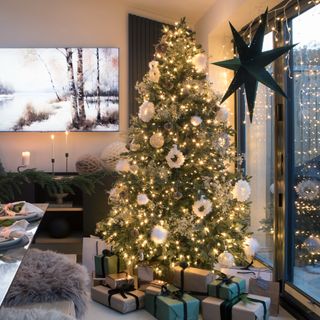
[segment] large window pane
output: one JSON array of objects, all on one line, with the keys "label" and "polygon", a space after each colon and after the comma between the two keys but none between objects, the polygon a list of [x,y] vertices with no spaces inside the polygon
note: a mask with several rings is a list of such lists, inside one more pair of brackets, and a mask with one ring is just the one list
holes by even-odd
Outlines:
[{"label": "large window pane", "polygon": [[[246,126],[246,171],[249,176],[252,176],[251,183],[252,192],[251,197],[252,204],[251,209],[251,223],[250,228],[254,235],[258,240],[261,246],[258,257],[271,266],[273,262],[273,192],[274,164],[273,113],[273,93],[266,87],[259,83],[258,87],[253,120],[252,124],[250,124],[248,113],[245,120]],[[263,51],[269,50],[273,48],[273,33],[266,34],[264,40]],[[272,64],[266,68],[271,74],[273,70]]]},{"label": "large window pane", "polygon": [[291,64],[291,69],[293,80],[293,111],[294,137],[288,137],[289,141],[293,148],[292,153],[294,160],[294,182],[290,189],[294,212],[290,213],[295,215],[294,245],[295,251],[294,261],[289,261],[293,267],[293,283],[303,291],[320,302],[320,104],[319,86],[320,82],[320,38],[319,34],[320,22],[320,7],[319,5],[292,19],[292,43],[299,43],[294,49]]}]

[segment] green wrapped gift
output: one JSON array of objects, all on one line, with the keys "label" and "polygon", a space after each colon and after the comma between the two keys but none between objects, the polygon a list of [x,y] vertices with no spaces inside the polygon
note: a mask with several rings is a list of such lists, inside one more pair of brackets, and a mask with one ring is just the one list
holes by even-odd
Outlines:
[{"label": "green wrapped gift", "polygon": [[101,255],[97,255],[94,257],[95,267],[95,276],[98,277],[104,277],[107,275],[112,274],[119,273],[125,270],[125,264],[123,260],[117,255],[107,250],[103,250],[103,252]]},{"label": "green wrapped gift", "polygon": [[187,294],[183,294],[178,290],[171,292],[167,295],[162,295],[161,289],[157,288],[147,288],[145,298],[145,309],[155,317],[159,320],[198,320],[199,314],[199,300],[194,298]]},{"label": "green wrapped gift", "polygon": [[245,280],[237,277],[232,277],[222,276],[211,282],[208,286],[208,295],[214,297],[220,298],[224,300],[231,300],[236,297],[245,292],[246,283]]}]

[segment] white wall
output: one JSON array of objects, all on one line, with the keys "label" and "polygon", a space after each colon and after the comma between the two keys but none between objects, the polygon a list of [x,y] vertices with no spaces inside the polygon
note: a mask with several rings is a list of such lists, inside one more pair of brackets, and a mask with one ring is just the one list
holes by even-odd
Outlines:
[{"label": "white wall", "polygon": [[[0,0],[0,47],[58,47],[71,46],[98,47],[111,46],[120,48],[120,132],[112,133],[71,133],[69,137],[70,169],[74,171],[74,163],[83,154],[99,154],[108,142],[120,139],[125,141],[128,124],[128,50],[127,46],[128,12],[143,16],[168,22],[156,16],[132,9],[121,0],[29,0],[25,1],[17,0]],[[0,133],[0,157],[6,169],[14,171],[21,162],[21,152],[28,149],[31,153],[31,167],[43,170],[50,170],[50,133]],[[56,133],[56,171],[64,171],[65,166],[64,157],[64,133]]]}]

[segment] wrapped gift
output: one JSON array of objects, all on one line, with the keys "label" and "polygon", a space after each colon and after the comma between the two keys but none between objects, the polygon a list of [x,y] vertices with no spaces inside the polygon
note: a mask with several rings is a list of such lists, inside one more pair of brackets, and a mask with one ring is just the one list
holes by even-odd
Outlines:
[{"label": "wrapped gift", "polygon": [[105,283],[105,278],[95,277],[97,276],[93,275],[92,280],[92,286],[104,285]]},{"label": "wrapped gift", "polygon": [[173,288],[163,290],[166,286],[162,287],[161,289],[153,286],[147,287],[145,298],[145,309],[155,317],[160,320],[198,320],[199,314],[199,300],[198,300],[187,294],[183,294],[179,289]]},{"label": "wrapped gift", "polygon": [[199,294],[207,294],[208,288],[208,284],[210,284],[216,277],[211,271],[202,269],[194,268],[190,267],[185,269],[179,266],[175,266],[173,270],[173,284],[180,288],[184,281],[184,291],[191,292],[196,295]]},{"label": "wrapped gift", "polygon": [[215,269],[217,269],[221,272],[229,276],[233,276],[244,279],[246,281],[246,285],[245,292],[249,292],[249,280],[252,279],[261,278],[265,280],[272,281],[272,272],[270,269],[264,268],[251,268],[247,270],[244,270],[240,268],[235,267],[233,268],[220,268],[215,266]]},{"label": "wrapped gift", "polygon": [[94,259],[95,263],[95,273],[97,277],[104,277],[109,274],[112,274],[119,273],[125,270],[125,264],[123,260],[117,255],[108,250],[103,250],[102,254],[100,255],[96,255]]},{"label": "wrapped gift", "polygon": [[153,268],[147,265],[139,265],[137,268],[138,286],[139,288],[143,288],[145,289],[150,283],[150,282],[154,280],[154,275]]},{"label": "wrapped gift", "polygon": [[245,280],[234,276],[229,277],[225,274],[221,274],[220,276],[208,285],[208,295],[214,297],[220,298],[224,300],[231,300],[236,297],[245,292],[246,283]]},{"label": "wrapped gift", "polygon": [[122,273],[110,274],[106,276],[105,280],[105,284],[111,288],[114,289],[121,287],[124,285],[134,285],[134,277],[133,277],[127,274],[129,273],[124,272]]},{"label": "wrapped gift", "polygon": [[249,294],[242,298],[238,297],[231,300],[222,300],[218,298],[213,297],[209,297],[202,301],[202,312],[203,320],[209,320],[213,319],[222,320],[265,320],[269,319],[270,298],[261,296],[253,295]]},{"label": "wrapped gift", "polygon": [[120,288],[114,289],[109,288],[105,286],[100,285],[95,287],[92,287],[91,292],[91,296],[92,300],[96,301],[122,313],[126,313],[134,311],[140,309],[144,307],[144,295],[143,291],[135,290],[133,286],[128,286]]},{"label": "wrapped gift", "polygon": [[262,278],[257,278],[259,279],[250,279],[249,282],[249,292],[250,294],[261,295],[271,298],[270,312],[270,316],[277,316],[279,313],[280,286],[279,282],[270,281],[261,279]]}]

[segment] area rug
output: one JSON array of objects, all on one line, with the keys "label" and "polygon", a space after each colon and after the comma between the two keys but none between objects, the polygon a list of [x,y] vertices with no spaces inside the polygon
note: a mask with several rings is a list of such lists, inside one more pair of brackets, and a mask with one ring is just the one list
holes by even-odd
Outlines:
[{"label": "area rug", "polygon": [[9,320],[64,320],[75,320],[74,318],[64,314],[58,311],[53,310],[31,309],[21,309],[7,308],[3,308],[1,309],[0,310],[0,319]]},{"label": "area rug", "polygon": [[84,317],[88,301],[87,289],[89,284],[89,277],[86,269],[82,266],[69,260],[66,256],[50,251],[42,251],[35,249],[31,249],[27,253],[7,294],[3,306],[8,307],[37,302],[50,302],[62,300],[72,300],[75,306],[75,311],[77,319],[81,319]]}]

